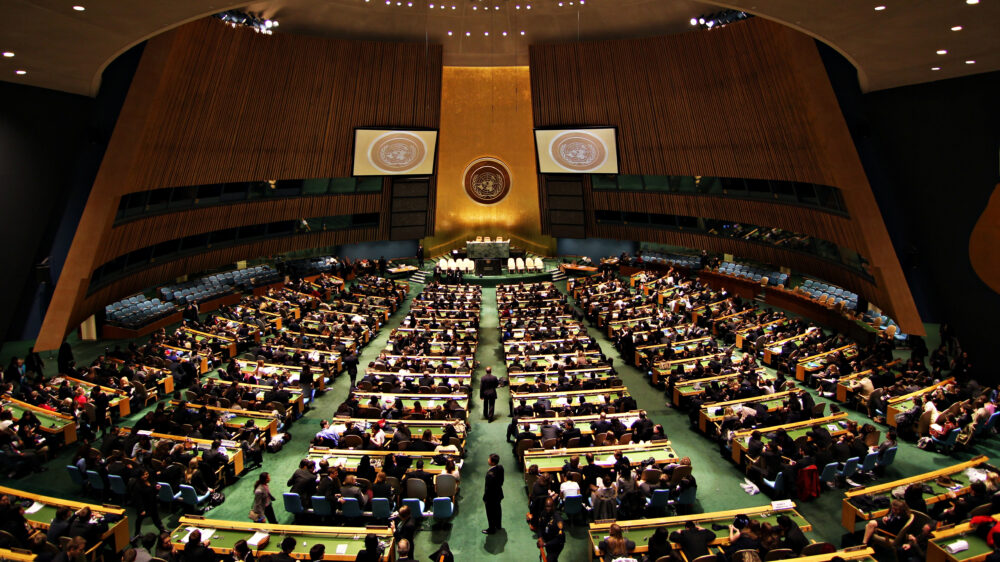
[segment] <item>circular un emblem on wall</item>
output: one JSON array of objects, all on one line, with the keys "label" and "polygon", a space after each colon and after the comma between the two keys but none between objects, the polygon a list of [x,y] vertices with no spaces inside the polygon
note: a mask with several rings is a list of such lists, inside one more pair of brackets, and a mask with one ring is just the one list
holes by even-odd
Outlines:
[{"label": "circular un emblem on wall", "polygon": [[590,133],[582,131],[567,131],[555,137],[549,145],[550,156],[557,164],[570,171],[583,172],[599,168],[607,160],[607,151],[601,139]]},{"label": "circular un emblem on wall", "polygon": [[369,152],[369,161],[374,167],[389,173],[401,173],[419,166],[425,158],[427,153],[426,147],[422,139],[415,135],[403,132],[389,132],[375,139],[371,144]]},{"label": "circular un emblem on wall", "polygon": [[475,201],[482,204],[493,204],[499,202],[509,193],[511,185],[511,176],[506,164],[494,158],[480,158],[469,164],[464,173],[464,186],[467,194]]}]

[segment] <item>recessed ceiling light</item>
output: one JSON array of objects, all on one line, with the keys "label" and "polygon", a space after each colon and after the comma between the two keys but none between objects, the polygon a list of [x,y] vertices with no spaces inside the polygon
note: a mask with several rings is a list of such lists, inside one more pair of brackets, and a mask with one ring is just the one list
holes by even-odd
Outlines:
[{"label": "recessed ceiling light", "polygon": [[886,6],[882,5],[878,6],[877,6],[873,9],[876,11],[882,11],[886,9]]},{"label": "recessed ceiling light", "polygon": [[74,5],[72,8],[73,10],[78,11],[85,11],[86,9],[84,6],[80,5]]},{"label": "recessed ceiling light", "polygon": [[411,2],[407,2],[407,6],[410,7],[414,6],[413,5],[413,3]]},{"label": "recessed ceiling light", "polygon": [[931,70],[934,71],[938,71],[942,68],[940,67],[932,67]]},{"label": "recessed ceiling light", "polygon": [[452,36],[453,34],[453,32],[452,31],[448,31],[447,34],[448,36]]},{"label": "recessed ceiling light", "polygon": [[18,69],[20,70],[15,70],[15,74],[18,75],[23,75],[27,74],[27,71]]},{"label": "recessed ceiling light", "polygon": [[503,31],[502,34],[502,36],[506,37],[509,34],[505,31]]},{"label": "recessed ceiling light", "polygon": [[468,37],[471,36],[471,32],[468,31],[464,34]]},{"label": "recessed ceiling light", "polygon": [[10,51],[6,51],[2,53],[3,57],[7,58],[11,58],[15,56],[15,53]]},{"label": "recessed ceiling light", "polygon": [[936,51],[936,54],[941,55],[943,55],[947,54],[948,51],[945,49],[940,49]]},{"label": "recessed ceiling light", "polygon": [[429,7],[430,8],[432,9],[436,7],[435,6],[434,4],[430,4]]},{"label": "recessed ceiling light", "polygon": [[521,32],[520,30],[520,35],[524,36],[525,35],[525,31],[523,29]]},{"label": "recessed ceiling light", "polygon": [[487,31],[485,31],[484,34],[484,36],[489,36],[489,32]]},{"label": "recessed ceiling light", "polygon": [[454,5],[452,5],[451,8],[452,10],[456,10],[456,6]]},{"label": "recessed ceiling light", "polygon": [[974,60],[967,60],[966,59],[965,64],[969,65],[974,64],[977,62]]},{"label": "recessed ceiling light", "polygon": [[970,5],[975,5],[979,3],[979,0],[966,0],[966,3]]},{"label": "recessed ceiling light", "polygon": [[520,5],[516,5],[515,8],[517,10],[518,10],[522,7]]},{"label": "recessed ceiling light", "polygon": [[477,6],[473,6],[473,10],[477,10],[478,9]]},{"label": "recessed ceiling light", "polygon": [[526,7],[526,9],[530,10],[531,9],[531,5],[529,3]]},{"label": "recessed ceiling light", "polygon": [[951,27],[951,30],[954,31],[961,31],[963,28],[963,26],[959,25],[957,26],[955,26]]}]

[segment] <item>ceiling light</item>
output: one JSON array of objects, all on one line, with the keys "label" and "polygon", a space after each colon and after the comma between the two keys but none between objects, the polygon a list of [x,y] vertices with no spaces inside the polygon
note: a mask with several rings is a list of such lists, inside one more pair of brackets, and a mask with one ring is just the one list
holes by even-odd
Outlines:
[{"label": "ceiling light", "polygon": [[430,4],[429,7],[429,8],[433,9],[435,6],[434,4]]},{"label": "ceiling light", "polygon": [[15,53],[10,51],[6,51],[2,53],[3,57],[7,58],[11,58],[15,56]]},{"label": "ceiling light", "polygon": [[73,10],[82,12],[83,11],[87,10],[86,9],[84,6],[80,5],[74,5],[72,8]]},{"label": "ceiling light", "polygon": [[966,3],[970,5],[975,5],[979,3],[979,0],[966,0]]},{"label": "ceiling light", "polygon": [[473,10],[477,10],[478,9],[477,6],[473,6]]},{"label": "ceiling light", "polygon": [[485,31],[484,34],[484,36],[489,36],[489,32],[487,31]]},{"label": "ceiling light", "polygon": [[941,55],[943,55],[947,54],[948,51],[945,49],[940,49],[936,51],[936,54]]},{"label": "ceiling light", "polygon": [[515,8],[517,10],[518,10],[522,7],[520,5],[516,5]]},{"label": "ceiling light", "polygon": [[698,24],[698,19],[696,18],[691,18],[690,21],[690,25],[693,26],[697,26]]},{"label": "ceiling light", "polygon": [[502,34],[502,36],[506,37],[509,34],[505,31],[503,31]]},{"label": "ceiling light", "polygon": [[558,6],[562,7],[563,6],[563,2],[559,2],[558,5]]},{"label": "ceiling light", "polygon": [[452,10],[455,10],[456,8],[455,4],[454,6],[453,4],[451,7]]},{"label": "ceiling light", "polygon": [[413,5],[413,3],[411,2],[407,2],[407,7],[412,7]]},{"label": "ceiling light", "polygon": [[966,59],[965,64],[969,65],[974,64],[977,62],[974,60],[967,60]]},{"label": "ceiling light", "polygon": [[500,10],[500,6],[495,6],[495,10]]},{"label": "ceiling light", "polygon": [[932,67],[931,70],[934,71],[938,71],[942,68],[940,67]]},{"label": "ceiling light", "polygon": [[448,31],[447,34],[448,36],[452,36],[453,34],[453,32],[452,31]]},{"label": "ceiling light", "polygon": [[520,33],[520,35],[524,36],[525,35],[525,31],[523,30],[521,30]]},{"label": "ceiling light", "polygon": [[468,37],[471,36],[471,32],[468,31],[464,34]]},{"label": "ceiling light", "polygon": [[957,26],[955,26],[951,27],[951,30],[954,31],[961,31],[963,28],[963,26],[959,25]]},{"label": "ceiling light", "polygon": [[531,9],[531,5],[529,3],[526,7],[526,9],[530,10]]},{"label": "ceiling light", "polygon": [[27,74],[27,71],[18,69],[20,70],[15,70],[15,74],[18,75],[23,75]]},{"label": "ceiling light", "polygon": [[873,9],[876,11],[882,11],[886,9],[886,6],[882,5],[878,6],[877,6]]}]

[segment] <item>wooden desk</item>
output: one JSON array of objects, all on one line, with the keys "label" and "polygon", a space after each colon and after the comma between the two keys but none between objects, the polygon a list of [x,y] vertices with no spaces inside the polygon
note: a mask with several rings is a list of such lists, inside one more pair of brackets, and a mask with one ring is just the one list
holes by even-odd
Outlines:
[{"label": "wooden desk", "polygon": [[610,404],[612,395],[616,395],[620,397],[629,396],[628,387],[613,387],[602,389],[571,391],[559,391],[536,393],[525,393],[511,392],[510,403],[514,403],[524,399],[528,405],[532,405],[541,399],[549,399],[553,407],[578,404],[581,397],[586,403],[595,404]]},{"label": "wooden desk", "polygon": [[196,330],[187,326],[181,326],[180,331],[190,334],[198,343],[207,342],[210,346],[212,342],[216,342],[227,352],[226,359],[237,356],[237,338],[233,337]]},{"label": "wooden desk", "polygon": [[[221,416],[231,416],[224,420],[224,426],[232,428],[242,428],[248,420],[252,420],[257,428],[273,436],[277,434],[277,418],[271,412],[261,412],[192,404],[187,405],[189,410],[197,411],[203,409],[210,410],[216,412]],[[172,399],[170,403],[173,408],[179,405],[179,401]]]},{"label": "wooden desk", "polygon": [[[76,511],[88,506],[94,514],[111,515],[121,517],[119,521],[115,522],[102,537],[102,543],[113,538],[113,545],[117,553],[128,546],[130,537],[127,517],[123,508],[85,503],[59,498],[40,495],[12,488],[0,486],[0,494],[8,495],[43,504],[41,508],[33,513],[25,513],[24,517],[30,526],[39,530],[46,531],[55,517],[57,509],[61,507],[67,507]],[[90,546],[89,550],[96,550]]]},{"label": "wooden desk", "polygon": [[652,457],[657,464],[661,464],[676,461],[679,457],[673,449],[669,441],[652,443],[631,443],[623,445],[582,447],[578,448],[530,449],[524,452],[523,463],[525,467],[536,464],[541,472],[558,472],[571,457],[578,456],[582,459],[588,454],[594,454],[596,464],[605,468],[615,466],[614,453],[620,451],[628,458],[632,466],[638,466],[642,461]]},{"label": "wooden desk", "polygon": [[[793,502],[793,507],[787,510],[775,511],[770,504],[758,507],[679,516],[622,521],[615,521],[622,529],[624,538],[633,541],[636,545],[634,552],[638,554],[648,552],[648,541],[656,529],[666,527],[670,533],[684,529],[686,521],[693,521],[711,531],[712,523],[725,525],[725,528],[714,532],[717,538],[711,544],[717,546],[725,546],[729,544],[729,526],[737,515],[744,514],[756,521],[767,522],[776,528],[778,515],[787,515],[796,523],[803,532],[812,531],[812,526],[795,508]],[[607,522],[590,523],[589,533],[590,551],[590,560],[600,557],[599,543],[608,535],[611,523]],[[679,549],[679,545],[674,545],[674,549]]]},{"label": "wooden desk", "polygon": [[[435,465],[431,463],[432,459],[440,454],[432,451],[398,451],[379,449],[345,449],[322,447],[311,447],[306,458],[316,463],[326,459],[330,466],[337,465],[340,469],[351,472],[356,472],[362,457],[367,456],[374,469],[379,472],[386,456],[401,456],[413,459],[413,463],[407,471],[415,469],[415,461],[419,459],[424,461],[424,471],[433,474],[439,474],[444,472],[444,465]],[[455,461],[457,470],[461,471],[464,461],[456,456]]]},{"label": "wooden desk", "polygon": [[764,351],[764,363],[771,366],[780,353],[785,343],[791,343],[799,345],[809,336],[819,328],[809,327],[803,333],[776,341],[768,344]]},{"label": "wooden desk", "polygon": [[806,372],[813,373],[823,369],[826,363],[832,355],[841,352],[845,358],[850,359],[858,355],[857,344],[850,344],[833,350],[807,357],[797,362],[795,374],[795,378],[799,381],[804,381]]},{"label": "wooden desk", "polygon": [[40,427],[44,432],[55,435],[61,435],[65,446],[74,443],[77,438],[77,425],[75,419],[71,416],[41,408],[4,395],[0,400],[0,407],[11,411],[14,419],[19,420],[25,411],[30,411],[38,418],[42,425]]},{"label": "wooden desk", "polygon": [[768,411],[773,411],[783,406],[784,400],[793,394],[799,393],[793,390],[735,400],[702,404],[699,410],[699,430],[706,434],[709,423],[718,423],[724,418],[723,413],[726,408],[734,406],[738,404],[745,406],[758,403],[762,403],[768,407]]},{"label": "wooden desk", "polygon": [[916,398],[933,392],[938,389],[955,382],[954,378],[952,377],[938,383],[907,394],[891,398],[887,401],[886,412],[886,423],[893,427],[897,427],[896,416],[914,407]]},{"label": "wooden desk", "polygon": [[[713,381],[717,381],[721,384],[726,384],[727,381],[740,377],[741,373],[734,373],[726,375],[721,375],[696,379],[691,379],[680,381],[674,385],[672,396],[672,401],[675,406],[680,406],[683,398],[692,396],[696,396],[704,393],[704,387]],[[776,380],[776,376],[767,373],[762,369],[757,370],[758,377],[765,381],[770,380]],[[654,385],[656,381],[656,372],[654,369]]]},{"label": "wooden desk", "polygon": [[[198,446],[198,449],[203,451],[211,446],[212,440],[188,437],[186,436],[139,431],[135,435],[144,435],[149,437],[155,450],[155,446],[158,441],[169,441],[175,443],[180,443],[191,442]],[[244,456],[243,449],[238,445],[230,447],[224,447],[228,462],[233,467],[235,476],[239,476],[243,472],[244,466]],[[132,435],[133,429],[128,427],[118,427],[119,434],[123,437],[127,437]]]},{"label": "wooden desk", "polygon": [[736,332],[736,337],[735,344],[738,349],[744,350],[750,346],[754,345],[755,342],[748,342],[746,339],[746,335],[751,331],[758,328],[764,331],[764,335],[768,334],[788,322],[788,318],[782,318],[772,321],[742,328]]},{"label": "wooden desk", "polygon": [[[934,491],[934,495],[925,499],[928,506],[946,498],[949,491],[954,491],[956,495],[962,495],[968,493],[970,483],[963,473],[966,469],[984,464],[990,460],[985,456],[979,456],[968,461],[933,471],[890,482],[846,491],[842,500],[842,526],[849,531],[854,531],[857,520],[866,521],[887,515],[888,509],[881,509],[871,512],[862,511],[851,502],[854,498],[865,495],[876,495],[889,496],[894,488],[919,483],[927,483]],[[948,476],[957,483],[962,485],[961,489],[955,490],[949,490],[939,485],[934,481],[940,476]]]},{"label": "wooden desk", "polygon": [[732,441],[732,458],[736,464],[740,464],[750,436],[754,431],[759,431],[762,436],[783,428],[793,440],[803,436],[817,426],[832,424],[838,426],[836,430],[828,428],[832,436],[837,436],[846,432],[837,422],[847,419],[847,412],[841,412],[835,415],[774,426],[743,430],[734,434]]},{"label": "wooden desk", "polygon": [[62,378],[74,384],[88,388],[88,397],[95,387],[100,387],[103,393],[107,394],[109,399],[109,408],[117,408],[119,417],[127,417],[130,413],[130,397],[123,391],[108,387],[97,385],[91,382],[67,376],[60,375],[50,380],[48,384],[57,385]]},{"label": "wooden desk", "polygon": [[[982,562],[993,552],[993,548],[989,546],[986,540],[978,536],[969,521],[955,526],[933,532],[931,540],[927,543],[926,562]],[[959,540],[964,540],[969,544],[969,549],[953,554],[949,553],[945,548]],[[994,520],[998,516],[994,515]]]},{"label": "wooden desk", "polygon": [[[221,555],[229,555],[236,542],[242,539],[249,540],[257,531],[271,534],[265,545],[253,550],[258,558],[280,553],[280,544],[287,535],[294,538],[298,541],[291,555],[294,559],[309,560],[309,550],[316,544],[323,544],[325,548],[324,560],[353,561],[364,547],[364,539],[369,534],[377,534],[381,540],[389,543],[381,560],[387,562],[393,560],[395,544],[390,530],[386,527],[329,527],[298,525],[287,525],[205,519],[198,517],[185,516],[180,518],[178,527],[171,532],[171,541],[176,549],[183,549],[185,545],[181,541],[188,535],[187,528],[193,527],[204,531],[210,529],[215,530],[209,540],[210,549]],[[338,554],[338,548],[343,551]]]}]

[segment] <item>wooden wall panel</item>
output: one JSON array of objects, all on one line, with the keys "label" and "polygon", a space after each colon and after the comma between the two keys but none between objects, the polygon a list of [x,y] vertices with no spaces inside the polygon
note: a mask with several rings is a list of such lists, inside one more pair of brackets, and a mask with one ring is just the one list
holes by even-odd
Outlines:
[{"label": "wooden wall panel", "polygon": [[[265,200],[168,214],[112,227],[119,200],[122,194],[145,189],[230,182],[351,176],[354,127],[439,128],[442,48],[438,45],[337,40],[289,34],[261,35],[246,29],[233,29],[211,17],[163,33],[148,42],[89,198],[36,343],[38,350],[55,349],[78,321],[126,292],[148,286],[157,274],[133,276],[128,283],[116,283],[88,297],[86,291],[92,270],[110,259],[142,247],[194,233],[278,220],[359,212],[379,212],[379,228],[362,230],[367,239],[352,235],[353,241],[389,239],[391,192],[387,185],[381,193],[276,201]],[[303,238],[291,237],[269,242],[267,254],[300,248]],[[197,271],[200,262],[190,259],[171,265],[171,274]],[[434,200],[433,177],[428,200]]]},{"label": "wooden wall panel", "polygon": [[[790,28],[762,18],[754,18],[718,29],[649,38],[531,46],[530,51],[533,113],[536,127],[560,127],[610,125],[617,127],[619,167],[622,174],[687,175],[798,181],[834,186],[841,190],[850,219],[790,205],[703,196],[585,192],[586,209],[637,210],[719,218],[793,230],[851,247],[870,260],[881,298],[871,300],[893,315],[906,333],[924,334],[922,324],[813,39]],[[589,227],[587,236],[600,235]],[[741,255],[730,245],[726,251]],[[587,227],[595,226],[590,215]]]},{"label": "wooden wall panel", "polygon": [[179,212],[169,213],[125,223],[113,229],[109,234],[108,243],[101,248],[95,263],[99,266],[129,251],[122,248],[144,248],[166,241],[227,228],[306,218],[362,213],[375,213],[380,211],[382,193],[365,193],[361,194],[303,197],[236,203]]}]

